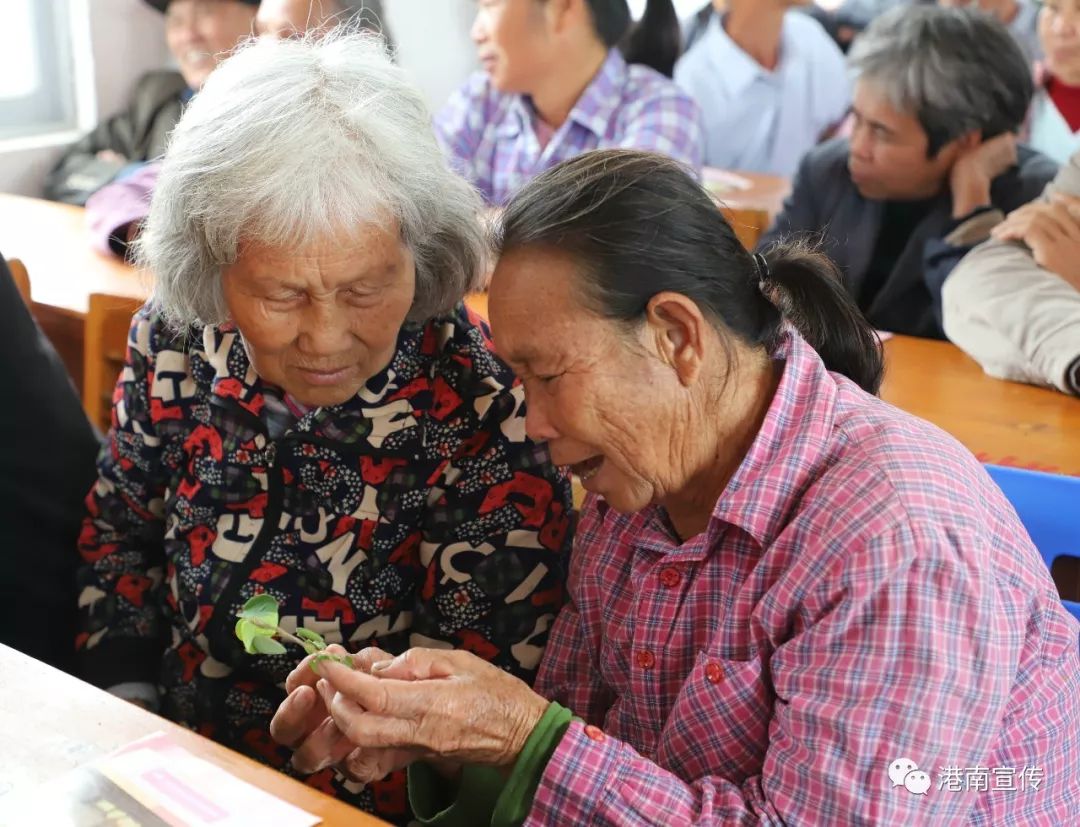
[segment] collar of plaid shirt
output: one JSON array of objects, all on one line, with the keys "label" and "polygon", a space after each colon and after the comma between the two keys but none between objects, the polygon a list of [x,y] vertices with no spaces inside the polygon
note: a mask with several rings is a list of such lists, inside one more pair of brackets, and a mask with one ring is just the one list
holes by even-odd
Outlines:
[{"label": "collar of plaid shirt", "polygon": [[[608,124],[622,102],[622,90],[627,80],[628,66],[618,49],[611,49],[597,73],[576,102],[567,119],[569,123],[577,124],[586,129],[600,140],[605,136]],[[510,138],[515,137],[527,129],[535,132],[534,120],[537,116],[531,100],[528,96],[517,95],[511,107],[512,115],[498,129],[500,137]]]}]

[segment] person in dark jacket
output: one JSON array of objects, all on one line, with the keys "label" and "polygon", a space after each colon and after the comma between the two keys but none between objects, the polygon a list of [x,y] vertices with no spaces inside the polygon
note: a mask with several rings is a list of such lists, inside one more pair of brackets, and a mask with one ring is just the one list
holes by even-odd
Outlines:
[{"label": "person in dark jacket", "polygon": [[0,452],[0,548],[5,559],[4,576],[0,578],[0,641],[61,669],[72,671],[76,630],[75,573],[80,559],[75,547],[84,510],[83,499],[94,478],[99,441],[85,414],[64,365],[32,317],[16,287],[4,259],[0,257],[0,385],[5,388],[5,403],[0,406],[0,432],[7,436],[5,449]]},{"label": "person in dark jacket", "polygon": [[821,144],[804,157],[783,210],[759,245],[764,249],[782,237],[801,233],[821,242],[842,271],[846,285],[871,323],[882,330],[942,339],[941,286],[954,265],[1009,212],[1034,199],[1057,172],[1053,160],[1018,144],[1014,134],[1024,118],[1033,93],[1033,81],[1021,50],[1002,23],[972,10],[922,6],[895,10],[877,19],[856,43],[850,60],[856,75],[851,136]]},{"label": "person in dark jacket", "polygon": [[202,85],[218,62],[243,38],[252,34],[254,16],[260,0],[145,0],[148,4],[164,13],[166,37],[170,51],[178,63],[179,71],[153,71],[140,78],[128,109],[103,122],[65,152],[45,181],[45,197],[82,206],[94,192],[133,167],[162,155],[168,135],[178,122],[185,104]]}]

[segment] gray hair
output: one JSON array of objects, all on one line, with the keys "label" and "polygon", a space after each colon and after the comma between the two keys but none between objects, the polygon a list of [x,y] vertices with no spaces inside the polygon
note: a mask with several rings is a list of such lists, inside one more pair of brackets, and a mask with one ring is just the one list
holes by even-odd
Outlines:
[{"label": "gray hair", "polygon": [[220,324],[228,318],[221,285],[221,270],[236,261],[241,242],[284,248],[299,246],[367,224],[397,222],[402,240],[415,257],[416,296],[407,320],[418,323],[451,309],[466,293],[479,288],[487,257],[479,194],[452,171],[435,141],[429,113],[421,96],[389,58],[384,45],[375,35],[339,30],[323,38],[249,43],[220,65],[188,107],[171,138],[136,252],[138,261],[154,274],[153,303],[173,327]]},{"label": "gray hair", "polygon": [[336,0],[343,13],[342,18],[345,23],[380,34],[392,52],[394,48],[394,42],[385,17],[382,0]]},{"label": "gray hair", "polygon": [[975,9],[904,5],[879,16],[854,43],[848,61],[855,75],[881,89],[896,109],[918,118],[929,139],[928,157],[933,157],[945,144],[974,130],[987,139],[1019,128],[1026,115],[1034,92],[1031,67],[1011,34],[999,21]]}]

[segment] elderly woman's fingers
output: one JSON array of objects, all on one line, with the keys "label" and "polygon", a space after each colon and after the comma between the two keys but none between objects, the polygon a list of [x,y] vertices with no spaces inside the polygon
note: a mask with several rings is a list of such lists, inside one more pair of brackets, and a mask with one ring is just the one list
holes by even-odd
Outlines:
[{"label": "elderly woman's fingers", "polygon": [[302,686],[309,686],[313,687],[318,679],[318,675],[310,667],[315,655],[308,655],[290,672],[285,681],[285,688],[287,692],[292,693]]},{"label": "elderly woman's fingers", "polygon": [[366,673],[371,673],[373,664],[385,662],[392,660],[394,656],[376,647],[367,647],[351,656],[352,662],[356,668]]},{"label": "elderly woman's fingers", "polygon": [[345,737],[332,718],[327,717],[294,751],[291,761],[293,767],[302,774],[310,774],[339,763],[355,748]]},{"label": "elderly woman's fingers", "polygon": [[462,653],[434,649],[412,648],[392,659],[385,659],[375,664],[370,673],[384,679],[409,680],[427,680],[451,677],[467,665],[459,662],[462,658],[456,657]]},{"label": "elderly woman's fingers", "polygon": [[[327,713],[319,696],[312,686],[301,686],[289,693],[276,711],[270,723],[270,735],[279,744],[295,749],[312,730],[325,718]],[[321,719],[312,722],[310,719],[321,714]]]},{"label": "elderly woman's fingers", "polygon": [[407,749],[355,749],[342,761],[336,766],[344,775],[354,781],[365,783],[381,780],[392,772],[403,769],[422,756],[418,751]]},{"label": "elderly woman's fingers", "polygon": [[389,666],[368,675],[328,663],[316,688],[339,729],[354,746],[370,749],[411,749],[461,762],[475,762],[500,766],[512,763],[549,704],[520,680],[468,653],[416,650],[416,654],[398,661],[416,670],[427,667],[434,678],[405,680],[379,677]]}]

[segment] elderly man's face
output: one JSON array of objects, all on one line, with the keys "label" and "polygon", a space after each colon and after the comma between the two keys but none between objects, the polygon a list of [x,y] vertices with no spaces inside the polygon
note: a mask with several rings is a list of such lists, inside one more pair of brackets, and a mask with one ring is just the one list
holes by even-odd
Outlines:
[{"label": "elderly man's face", "polygon": [[256,16],[256,29],[259,36],[274,39],[285,39],[303,34],[309,31],[331,27],[337,23],[342,14],[342,5],[336,0],[262,0]]},{"label": "elderly man's face", "polygon": [[340,404],[354,396],[368,380],[388,365],[395,351],[399,332],[413,301],[415,285],[414,258],[401,241],[396,228],[370,225],[345,238],[328,238],[300,249],[284,249],[250,245],[243,249],[235,264],[224,271],[223,286],[227,307],[243,338],[258,376],[310,407]]},{"label": "elderly man's face", "polygon": [[683,391],[673,370],[650,351],[650,330],[643,330],[640,341],[629,342],[617,325],[599,317],[581,305],[575,261],[558,251],[523,249],[505,254],[495,266],[488,303],[496,349],[521,378],[527,397],[526,431],[533,440],[548,442],[554,463],[571,466],[587,490],[600,494],[618,511],[629,512],[641,509],[671,488],[672,448],[666,423],[672,408],[671,399]]},{"label": "elderly man's face", "polygon": [[178,62],[180,71],[190,88],[198,90],[212,71],[242,39],[252,34],[255,11],[253,6],[233,0],[171,0],[165,13],[167,43],[171,52]]},{"label": "elderly man's face", "polygon": [[871,200],[917,200],[934,196],[944,187],[951,168],[959,153],[959,146],[955,141],[941,148],[933,158],[927,158],[928,138],[916,116],[895,109],[884,91],[868,81],[861,80],[856,84],[852,109],[854,126],[851,134],[848,166],[853,180],[861,195]]}]

